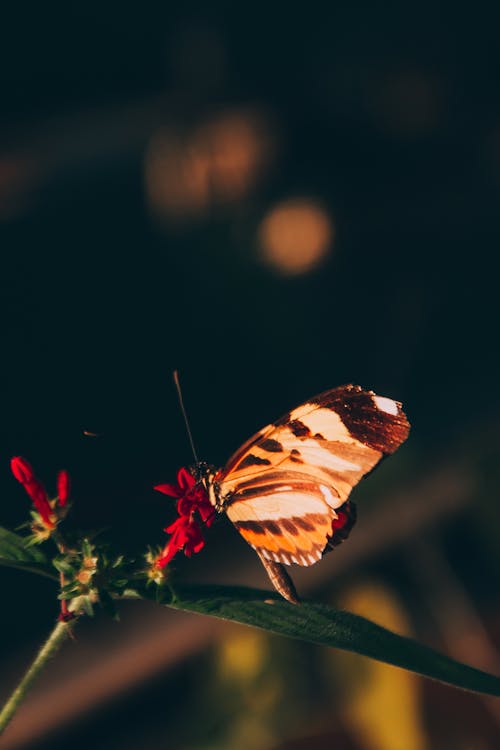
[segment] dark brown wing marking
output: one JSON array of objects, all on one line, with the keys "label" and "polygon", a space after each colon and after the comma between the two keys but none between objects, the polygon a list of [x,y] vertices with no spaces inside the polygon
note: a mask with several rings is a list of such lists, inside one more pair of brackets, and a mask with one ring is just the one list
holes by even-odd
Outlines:
[{"label": "dark brown wing marking", "polygon": [[409,423],[398,402],[393,402],[398,408],[398,413],[394,414],[377,407],[377,398],[381,401],[390,401],[371,392],[364,391],[360,386],[346,385],[323,393],[311,399],[310,403],[319,407],[329,409],[337,413],[353,438],[376,450],[386,453],[393,453],[406,438],[409,432]]},{"label": "dark brown wing marking", "polygon": [[249,454],[239,463],[239,468],[246,468],[250,466],[259,466],[270,465],[271,461],[265,458],[253,454]]},{"label": "dark brown wing marking", "polygon": [[288,427],[296,437],[305,437],[310,436],[311,432],[309,428],[299,420],[296,419],[291,421],[287,425]]},{"label": "dark brown wing marking", "polygon": [[269,438],[265,438],[258,443],[261,449],[267,452],[271,452],[276,453],[283,452],[283,447],[279,441],[274,439]]}]

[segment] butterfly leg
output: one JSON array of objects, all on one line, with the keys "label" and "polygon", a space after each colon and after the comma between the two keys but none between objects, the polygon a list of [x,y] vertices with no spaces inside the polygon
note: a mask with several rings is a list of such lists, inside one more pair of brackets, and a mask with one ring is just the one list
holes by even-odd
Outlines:
[{"label": "butterfly leg", "polygon": [[257,550],[256,551],[268,575],[270,580],[277,591],[288,601],[293,604],[300,604],[300,600],[297,594],[295,587],[291,578],[287,572],[284,566],[280,563],[268,560]]}]

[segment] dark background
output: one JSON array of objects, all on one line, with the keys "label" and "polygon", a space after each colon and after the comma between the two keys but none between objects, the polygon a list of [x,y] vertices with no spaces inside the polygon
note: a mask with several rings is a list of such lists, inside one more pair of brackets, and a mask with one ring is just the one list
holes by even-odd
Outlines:
[{"label": "dark background", "polygon": [[[498,15],[489,7],[334,4],[329,8],[214,4],[72,4],[49,8],[30,4],[2,9],[0,37],[1,119],[0,184],[2,329],[1,480],[2,524],[12,528],[26,520],[27,500],[7,469],[11,455],[25,455],[52,489],[58,468],[67,468],[73,477],[75,526],[106,529],[115,546],[132,554],[164,541],[163,526],[173,517],[170,505],[150,487],[173,478],[178,467],[192,460],[171,380],[172,369],[179,368],[198,453],[217,466],[253,431],[318,391],[351,381],[403,401],[413,426],[410,441],[386,467],[377,488],[409,487],[445,464],[474,473],[471,503],[435,530],[434,546],[456,572],[468,606],[484,621],[493,641],[498,630],[498,381],[498,268],[500,184],[500,127]],[[172,706],[200,715],[196,661],[143,685],[136,703],[106,705],[86,719],[94,746],[109,748],[119,726],[126,735],[127,715],[172,732],[170,716],[149,711],[162,691]],[[3,591],[2,626],[6,665],[15,653],[11,678],[55,617],[50,585],[0,570]],[[282,206],[312,208],[331,229],[321,257],[303,272],[266,260],[262,230],[267,217]],[[235,561],[248,552],[222,524],[196,564],[217,582],[227,544]],[[83,726],[66,722],[58,733],[11,747],[81,747]],[[397,557],[381,555],[367,562],[386,585],[409,594]],[[494,748],[499,717],[484,719],[481,707],[469,735]],[[291,219],[299,250],[315,240],[299,211]],[[332,725],[307,719],[291,734],[300,739],[320,727],[330,745]],[[177,728],[175,746],[212,747]],[[248,747],[275,747],[289,732],[278,731]],[[443,741],[428,714],[422,720],[430,744]],[[370,747],[346,732],[337,747]],[[226,718],[209,735],[221,748]],[[458,708],[451,690],[441,699],[452,715]],[[137,741],[115,746],[146,747],[146,732]],[[199,657],[210,676],[206,649]],[[481,735],[486,720],[492,736]]]}]

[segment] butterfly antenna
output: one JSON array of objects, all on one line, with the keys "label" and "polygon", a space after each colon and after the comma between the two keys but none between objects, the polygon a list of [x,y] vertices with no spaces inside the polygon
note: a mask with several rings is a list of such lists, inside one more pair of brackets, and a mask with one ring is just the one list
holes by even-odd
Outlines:
[{"label": "butterfly antenna", "polygon": [[195,447],[186,411],[183,400],[182,392],[179,379],[178,371],[176,369],[173,374],[174,383],[176,388],[180,406],[183,416],[190,443],[194,458],[196,463],[199,463],[199,461]]}]

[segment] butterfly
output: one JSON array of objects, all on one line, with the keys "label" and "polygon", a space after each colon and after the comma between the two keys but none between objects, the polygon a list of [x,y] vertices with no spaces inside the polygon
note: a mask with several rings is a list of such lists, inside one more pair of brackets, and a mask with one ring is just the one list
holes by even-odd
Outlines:
[{"label": "butterfly", "polygon": [[216,471],[200,461],[195,468],[196,478],[202,483],[215,510],[225,513],[241,535],[258,554],[275,588],[288,600],[297,603],[298,599],[294,586],[284,567],[293,564],[309,566],[319,561],[325,553],[347,538],[356,520],[356,507],[348,498],[354,486],[375,468],[383,458],[392,453],[407,439],[410,426],[399,402],[350,384],[326,391],[310,399],[256,433],[235,452],[224,467]]}]

